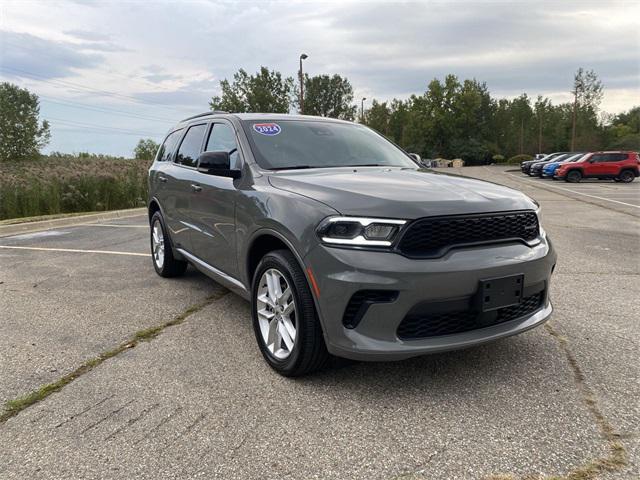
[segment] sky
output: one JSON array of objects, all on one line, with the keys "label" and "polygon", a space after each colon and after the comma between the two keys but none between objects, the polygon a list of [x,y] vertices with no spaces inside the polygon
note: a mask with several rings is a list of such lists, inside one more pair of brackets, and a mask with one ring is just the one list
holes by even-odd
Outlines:
[{"label": "sky", "polygon": [[385,100],[424,93],[429,81],[453,73],[462,79],[473,78],[486,82],[492,96],[512,98],[525,92],[531,97],[546,95],[555,103],[569,101],[573,76],[578,67],[595,70],[606,88],[601,110],[615,114],[640,104],[640,1],[434,1],[412,2],[357,1],[154,1],[2,0],[0,7],[0,80],[14,83],[39,95],[42,118],[51,122],[52,141],[45,151],[84,152],[129,156],[140,137],[161,141],[167,130],[180,119],[207,110],[210,98],[220,93],[219,82],[242,68],[253,74],[263,65],[295,78],[300,54],[305,52],[304,71],[310,75],[339,73],[351,80],[358,104],[361,98]]}]

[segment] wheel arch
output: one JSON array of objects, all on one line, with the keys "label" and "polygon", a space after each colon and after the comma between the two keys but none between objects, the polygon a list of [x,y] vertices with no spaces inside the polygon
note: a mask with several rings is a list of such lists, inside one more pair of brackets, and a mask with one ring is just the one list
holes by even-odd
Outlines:
[{"label": "wheel arch", "polygon": [[302,257],[291,241],[279,232],[270,228],[263,228],[255,232],[248,244],[249,246],[245,255],[243,268],[245,273],[249,292],[251,296],[253,295],[252,288],[253,278],[256,269],[262,257],[271,251],[283,249],[290,251],[298,263],[304,274],[310,289],[316,310],[325,339],[327,341],[325,333],[324,323],[318,303],[317,293],[313,287],[315,280],[310,279],[310,270],[306,265]]}]

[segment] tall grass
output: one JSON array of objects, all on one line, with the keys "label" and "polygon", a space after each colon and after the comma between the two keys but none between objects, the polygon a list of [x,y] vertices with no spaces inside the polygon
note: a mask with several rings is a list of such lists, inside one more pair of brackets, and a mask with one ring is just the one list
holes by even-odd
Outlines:
[{"label": "tall grass", "polygon": [[22,217],[75,212],[102,211],[145,206],[148,191],[147,172],[151,162],[100,156],[75,156],[54,154],[36,160],[0,163],[0,220]]}]

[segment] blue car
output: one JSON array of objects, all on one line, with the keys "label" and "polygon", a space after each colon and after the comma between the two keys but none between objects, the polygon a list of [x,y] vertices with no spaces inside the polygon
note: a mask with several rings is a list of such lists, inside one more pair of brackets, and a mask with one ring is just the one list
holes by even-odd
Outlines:
[{"label": "blue car", "polygon": [[543,166],[542,171],[542,178],[553,178],[556,170],[561,164],[571,162],[577,161],[585,155],[585,152],[581,152],[564,159],[558,162],[550,162]]}]

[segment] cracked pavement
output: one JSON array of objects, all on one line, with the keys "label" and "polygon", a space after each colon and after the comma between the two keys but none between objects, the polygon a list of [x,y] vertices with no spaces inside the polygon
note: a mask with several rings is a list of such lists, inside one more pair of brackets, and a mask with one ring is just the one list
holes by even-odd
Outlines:
[{"label": "cracked pavement", "polygon": [[[561,344],[544,328],[477,348],[392,363],[353,363],[300,379],[285,379],[272,372],[262,360],[252,331],[248,304],[229,292],[153,339],[128,349],[0,425],[0,478],[237,478],[472,479],[498,475],[566,475],[593,460],[609,456],[609,445],[587,404]],[[169,281],[156,276],[148,257],[32,250],[0,249],[0,398],[2,402],[19,397],[71,371],[93,357],[122,343],[138,330],[164,323],[222,288],[190,268],[187,277]],[[544,225],[560,253],[552,290],[555,313],[550,325],[563,338],[584,375],[583,381],[628,454],[629,464],[617,471],[603,473],[600,478],[639,478],[640,382],[638,372],[640,258],[637,252],[640,236],[640,209],[587,202],[572,193],[547,190],[494,168],[446,169],[519,188],[542,203]],[[71,226],[59,230],[67,233],[0,238],[0,245],[118,251],[147,253],[148,243],[144,216],[111,222],[128,227]],[[640,183],[633,183],[625,194],[639,194]]]}]

